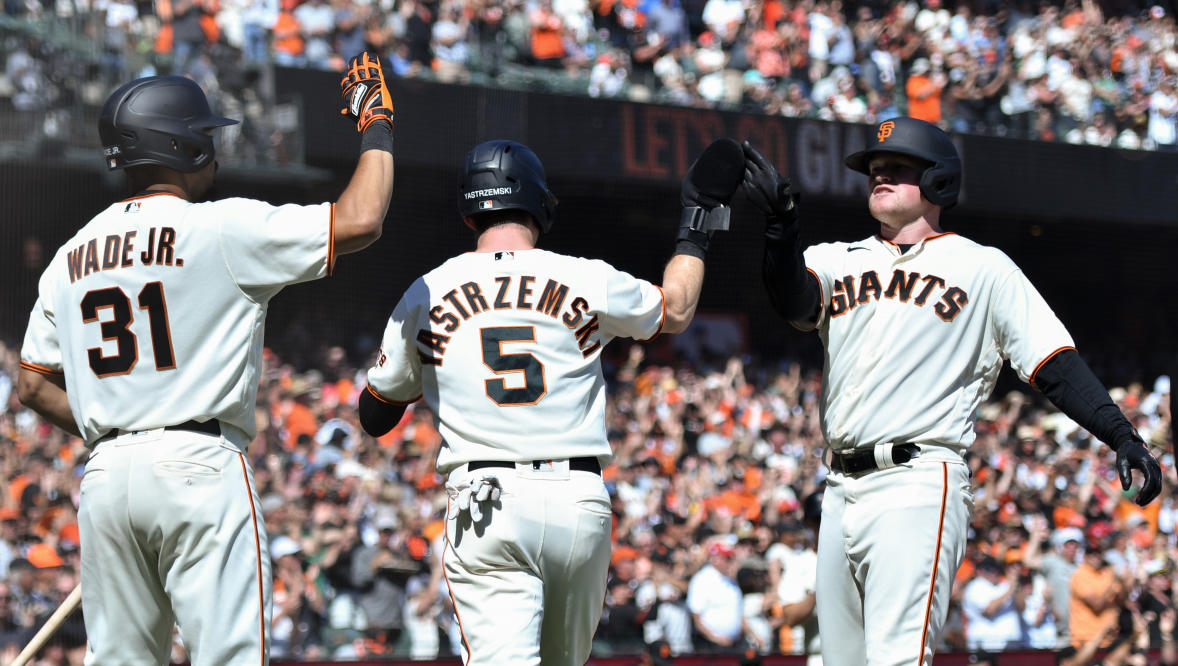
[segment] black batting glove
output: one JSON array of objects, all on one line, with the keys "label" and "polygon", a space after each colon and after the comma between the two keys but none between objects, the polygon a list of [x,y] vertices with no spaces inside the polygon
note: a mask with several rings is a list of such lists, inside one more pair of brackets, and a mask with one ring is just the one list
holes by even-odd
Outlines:
[{"label": "black batting glove", "polygon": [[1135,498],[1135,502],[1140,506],[1145,506],[1159,495],[1162,485],[1162,476],[1159,463],[1151,454],[1143,441],[1136,437],[1123,439],[1115,448],[1116,454],[1116,467],[1123,491],[1128,491],[1132,484],[1132,470],[1136,469],[1141,473],[1143,480],[1141,487]]},{"label": "black batting glove", "polygon": [[741,144],[746,160],[744,179],[742,185],[750,201],[769,218],[777,218],[777,223],[791,224],[797,221],[797,210],[794,197],[791,193],[789,180],[780,177],[775,167],[746,140]]},{"label": "black batting glove", "polygon": [[695,183],[696,169],[700,161],[696,160],[689,168],[683,180],[681,190],[681,203],[683,207],[700,207],[709,210],[729,203],[729,201],[716,198],[700,192]]}]

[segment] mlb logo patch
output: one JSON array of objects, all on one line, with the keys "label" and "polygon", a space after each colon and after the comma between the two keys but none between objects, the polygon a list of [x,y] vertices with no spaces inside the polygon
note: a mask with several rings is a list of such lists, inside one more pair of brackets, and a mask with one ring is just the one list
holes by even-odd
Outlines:
[{"label": "mlb logo patch", "polygon": [[124,209],[124,213],[138,213],[140,210],[141,202],[137,201],[127,203]]},{"label": "mlb logo patch", "polygon": [[479,210],[491,210],[494,206],[494,200],[484,200],[479,203]]}]

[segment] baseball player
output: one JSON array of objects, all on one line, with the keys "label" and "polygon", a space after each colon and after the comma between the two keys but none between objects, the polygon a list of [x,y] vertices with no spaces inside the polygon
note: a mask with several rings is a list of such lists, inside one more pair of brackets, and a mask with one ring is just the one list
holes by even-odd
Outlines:
[{"label": "baseball player", "polygon": [[87,664],[167,664],[174,624],[178,624],[193,665],[268,664],[271,615],[271,562],[251,467],[243,452],[255,435],[254,408],[268,302],[286,285],[328,276],[338,255],[363,249],[379,237],[393,187],[392,128],[393,108],[378,62],[365,53],[354,60],[342,84],[345,109],[362,134],[362,152],[350,183],[335,203],[278,206],[243,198],[199,202],[213,182],[216,164],[212,129],[238,122],[214,115],[199,85],[179,76],[146,77],[124,84],[109,97],[100,114],[99,131],[109,169],[123,169],[133,195],[102,210],[59,249],[42,276],[22,348],[18,388],[21,401],[63,429],[83,438],[90,452],[81,484],[80,514],[82,599],[88,641]]},{"label": "baseball player", "polygon": [[902,117],[879,123],[868,147],[845,158],[846,166],[869,177],[868,209],[880,225],[878,234],[856,242],[823,243],[801,250],[797,229],[798,208],[787,181],[746,141],[745,190],[767,220],[762,277],[772,303],[781,316],[802,330],[817,330],[825,347],[825,373],[821,397],[821,424],[829,449],[829,468],[819,533],[816,598],[824,662],[831,664],[930,664],[944,624],[953,578],[963,556],[972,506],[971,483],[962,455],[974,440],[975,411],[992,390],[1003,360],[1064,413],[1114,449],[1121,484],[1128,491],[1135,468],[1144,478],[1135,500],[1143,506],[1159,495],[1160,468],[1138,435],[1074,348],[1070,335],[1026,277],[1004,253],[940,229],[941,212],[957,203],[962,173],[960,157],[948,135],[928,122]]},{"label": "baseball player", "polygon": [[375,437],[395,426],[407,405],[422,397],[437,417],[444,440],[436,461],[449,495],[443,564],[463,639],[464,665],[473,666],[580,666],[586,662],[602,611],[610,555],[611,509],[600,471],[611,458],[604,418],[606,397],[600,359],[603,347],[616,336],[648,341],[661,333],[679,333],[688,326],[696,309],[711,232],[726,227],[727,203],[741,181],[744,158],[735,140],[717,142],[693,165],[683,186],[684,215],[674,255],[666,266],[661,288],[602,262],[558,254],[535,247],[542,233],[550,231],[557,201],[547,186],[543,164],[529,148],[513,141],[495,140],[477,145],[466,157],[459,183],[459,212],[477,235],[476,250],[454,257],[415,281],[398,301],[383,335],[382,346],[359,403],[360,423]]}]

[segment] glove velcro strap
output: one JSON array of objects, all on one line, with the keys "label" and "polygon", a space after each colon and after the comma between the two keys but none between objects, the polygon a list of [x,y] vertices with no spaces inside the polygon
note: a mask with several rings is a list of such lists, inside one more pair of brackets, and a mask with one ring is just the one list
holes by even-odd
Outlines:
[{"label": "glove velcro strap", "polygon": [[730,208],[726,206],[719,206],[709,209],[698,206],[683,207],[680,224],[681,228],[689,228],[694,230],[707,232],[718,231],[724,231],[729,230]]}]

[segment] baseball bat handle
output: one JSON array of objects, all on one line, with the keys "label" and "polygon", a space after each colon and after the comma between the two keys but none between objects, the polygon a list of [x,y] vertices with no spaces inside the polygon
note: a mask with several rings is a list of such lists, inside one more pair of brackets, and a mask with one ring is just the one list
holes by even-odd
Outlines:
[{"label": "baseball bat handle", "polygon": [[9,666],[25,666],[47,642],[67,618],[81,605],[81,587],[79,582],[73,589],[62,603],[46,621],[16,658]]}]

